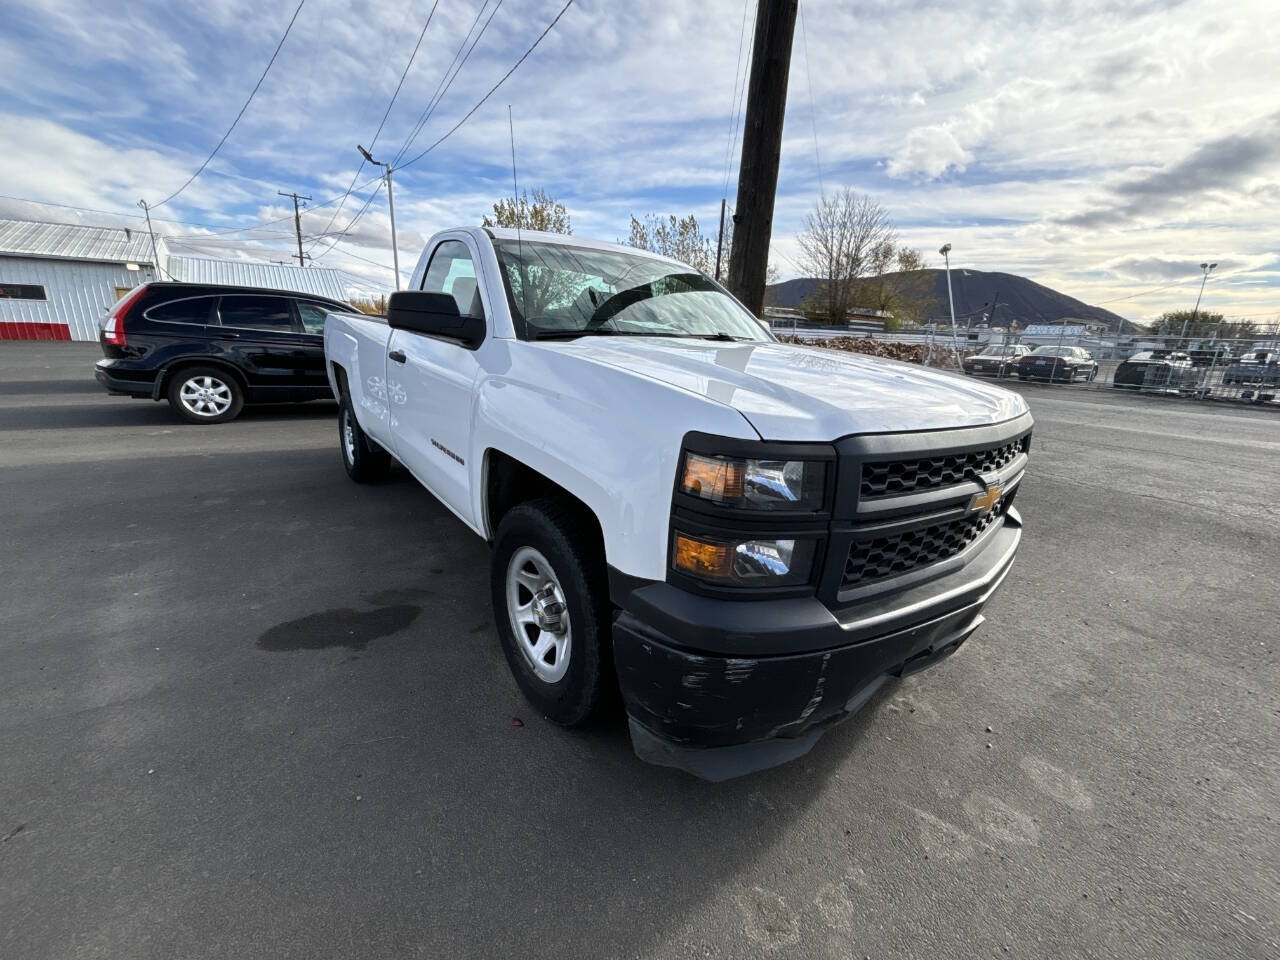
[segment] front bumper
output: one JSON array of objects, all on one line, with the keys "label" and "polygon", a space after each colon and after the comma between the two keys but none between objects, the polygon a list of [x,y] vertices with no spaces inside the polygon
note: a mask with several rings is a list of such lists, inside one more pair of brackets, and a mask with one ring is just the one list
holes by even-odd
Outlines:
[{"label": "front bumper", "polygon": [[981,610],[1010,570],[1022,532],[1018,512],[1010,507],[1001,526],[966,565],[936,579],[833,612],[815,598],[744,602],[696,596],[662,582],[635,589],[614,626],[614,656],[635,750],[642,760],[685,770],[708,780],[728,779],[791,760],[807,752],[826,728],[858,711],[887,680],[931,666],[953,653],[983,622]]}]

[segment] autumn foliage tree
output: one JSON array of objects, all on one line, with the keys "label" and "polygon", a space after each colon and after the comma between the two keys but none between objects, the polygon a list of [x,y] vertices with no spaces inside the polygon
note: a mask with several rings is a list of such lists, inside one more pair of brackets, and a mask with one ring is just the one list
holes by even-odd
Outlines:
[{"label": "autumn foliage tree", "polygon": [[[631,216],[630,235],[624,242],[636,248],[643,249],[684,262],[705,274],[715,275],[715,238],[703,234],[695,216],[691,214],[680,219],[673,215],[662,217],[650,214],[641,220]],[[722,261],[727,263],[727,251],[722,254]]]},{"label": "autumn foliage tree", "polygon": [[573,231],[570,217],[564,204],[554,199],[544,189],[534,189],[531,199],[527,192],[522,192],[519,198],[506,196],[493,204],[493,216],[485,215],[482,219],[482,226],[489,227],[519,228],[529,230],[571,235]]}]

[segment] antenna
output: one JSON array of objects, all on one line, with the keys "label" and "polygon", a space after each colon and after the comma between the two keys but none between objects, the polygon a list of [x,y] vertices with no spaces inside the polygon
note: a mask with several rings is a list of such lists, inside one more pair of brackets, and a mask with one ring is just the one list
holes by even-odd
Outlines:
[{"label": "antenna", "polygon": [[512,107],[508,103],[509,130],[511,146],[513,185],[513,199],[516,216],[517,245],[518,249],[517,257],[520,264],[522,311],[527,323],[528,308],[527,303],[528,275],[527,268],[523,261],[521,232],[522,208],[519,197],[513,122],[512,115]]}]

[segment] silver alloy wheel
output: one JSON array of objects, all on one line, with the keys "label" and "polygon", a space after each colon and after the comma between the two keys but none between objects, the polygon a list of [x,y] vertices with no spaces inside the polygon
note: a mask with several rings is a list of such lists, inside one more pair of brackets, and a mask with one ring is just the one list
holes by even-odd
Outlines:
[{"label": "silver alloy wheel", "polygon": [[356,439],[352,416],[348,410],[344,409],[342,417],[342,438],[345,455],[348,463],[354,465],[355,461]]},{"label": "silver alloy wheel", "polygon": [[210,418],[222,415],[230,408],[233,398],[231,387],[219,378],[207,375],[201,375],[187,379],[179,388],[179,399],[185,409],[196,416]]},{"label": "silver alloy wheel", "polygon": [[507,606],[512,630],[518,645],[527,662],[537,677],[547,683],[556,683],[567,673],[571,652],[571,627],[563,590],[553,568],[541,552],[526,545],[517,550],[510,559],[506,575]]}]

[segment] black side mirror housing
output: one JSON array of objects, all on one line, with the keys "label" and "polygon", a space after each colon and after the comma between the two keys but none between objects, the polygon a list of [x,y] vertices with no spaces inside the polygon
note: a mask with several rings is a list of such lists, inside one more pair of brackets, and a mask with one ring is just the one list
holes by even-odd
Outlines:
[{"label": "black side mirror housing", "polygon": [[469,349],[478,348],[485,336],[485,322],[483,318],[460,315],[455,298],[450,294],[419,291],[399,291],[390,295],[387,310],[387,321],[390,327],[453,341]]}]

